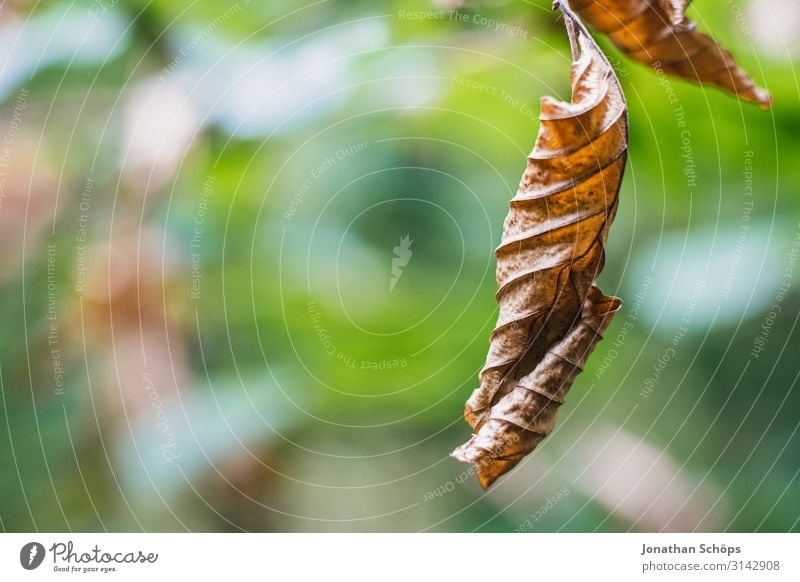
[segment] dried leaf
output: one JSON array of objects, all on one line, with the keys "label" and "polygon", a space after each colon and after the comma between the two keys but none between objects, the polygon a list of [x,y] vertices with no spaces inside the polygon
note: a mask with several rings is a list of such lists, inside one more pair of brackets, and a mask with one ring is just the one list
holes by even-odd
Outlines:
[{"label": "dried leaf", "polygon": [[606,34],[615,45],[632,59],[662,70],[666,73],[700,83],[714,85],[741,98],[758,104],[765,109],[771,107],[771,97],[766,90],[758,88],[748,74],[739,67],[731,54],[716,43],[712,38],[696,29],[696,25],[685,17],[685,11],[691,0],[573,0],[569,3],[573,10],[597,30]]},{"label": "dried leaf", "polygon": [[562,6],[573,52],[571,103],[561,102],[549,97],[542,98],[539,134],[516,196],[512,199],[497,257],[498,300],[500,312],[479,386],[467,402],[465,416],[476,435],[452,454],[461,461],[478,464],[478,477],[485,488],[514,465],[552,431],[556,409],[621,302],[604,296],[593,284],[603,266],[608,229],[616,211],[619,189],[627,157],[628,128],[624,95],[610,65],[576,17]]},{"label": "dried leaf", "polygon": [[492,406],[489,417],[469,442],[455,450],[454,456],[461,461],[478,464],[477,474],[482,487],[488,487],[500,476],[512,468],[538,445],[554,429],[557,409],[562,404],[569,389],[621,304],[620,299],[604,296],[597,287],[592,287],[584,305],[580,320],[573,326],[564,339],[553,345],[531,373],[519,379],[511,392],[504,396]]}]

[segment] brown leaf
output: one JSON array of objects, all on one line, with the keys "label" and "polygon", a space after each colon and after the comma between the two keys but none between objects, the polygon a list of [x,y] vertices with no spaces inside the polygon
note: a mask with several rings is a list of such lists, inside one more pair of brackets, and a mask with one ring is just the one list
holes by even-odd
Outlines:
[{"label": "brown leaf", "polygon": [[596,29],[606,34],[615,45],[632,59],[662,70],[666,73],[700,83],[714,85],[743,99],[756,103],[766,109],[771,107],[771,98],[768,92],[755,86],[754,81],[739,67],[731,54],[720,46],[709,36],[698,31],[695,24],[686,18],[685,11],[691,0],[573,0],[569,3],[573,10]]},{"label": "brown leaf", "polygon": [[552,430],[556,409],[620,303],[616,298],[604,297],[593,284],[603,266],[605,241],[617,207],[618,194],[627,156],[627,113],[623,93],[610,65],[576,17],[563,7],[573,53],[571,103],[563,102],[548,97],[542,98],[539,134],[516,196],[511,202],[497,256],[499,316],[479,386],[467,402],[465,416],[476,435],[452,454],[460,461],[478,463],[478,475],[484,488],[511,468]]},{"label": "brown leaf", "polygon": [[562,404],[569,389],[621,304],[620,299],[604,296],[597,287],[592,287],[583,307],[581,317],[562,340],[553,345],[531,373],[519,379],[513,389],[493,405],[487,419],[469,442],[454,451],[454,456],[461,461],[478,464],[477,474],[482,487],[488,487],[500,476],[512,468],[538,445],[554,429],[557,409]]}]

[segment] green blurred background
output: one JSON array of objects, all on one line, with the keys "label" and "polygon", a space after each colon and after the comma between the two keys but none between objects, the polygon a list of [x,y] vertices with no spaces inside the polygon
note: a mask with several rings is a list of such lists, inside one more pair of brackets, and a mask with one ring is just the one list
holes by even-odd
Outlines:
[{"label": "green blurred background", "polygon": [[0,259],[0,527],[6,531],[800,531],[798,344],[800,218],[799,109],[796,58],[800,51],[800,5],[795,1],[698,2],[690,11],[774,97],[774,109],[766,113],[716,91],[658,77],[600,40],[623,83],[630,109],[630,160],[600,286],[626,303],[573,389],[553,435],[509,476],[484,493],[470,470],[447,455],[470,435],[461,413],[483,363],[496,314],[493,249],[537,130],[538,100],[543,95],[569,96],[569,49],[562,23],[546,2],[450,1],[190,2],[96,0],[92,2],[6,2],[0,10],[0,236],[4,250]]}]

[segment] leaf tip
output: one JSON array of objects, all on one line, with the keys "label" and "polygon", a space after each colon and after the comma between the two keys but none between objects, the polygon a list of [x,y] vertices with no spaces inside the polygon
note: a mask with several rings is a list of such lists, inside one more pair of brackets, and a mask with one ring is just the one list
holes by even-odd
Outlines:
[{"label": "leaf tip", "polygon": [[486,451],[475,445],[478,435],[473,435],[469,441],[453,450],[449,456],[463,463],[474,465],[475,474],[482,489],[487,490],[500,477],[516,465],[518,460],[508,461],[492,458]]},{"label": "leaf tip", "polygon": [[773,105],[773,100],[771,94],[767,90],[763,89],[756,89],[756,102],[761,109],[766,111],[771,109]]}]

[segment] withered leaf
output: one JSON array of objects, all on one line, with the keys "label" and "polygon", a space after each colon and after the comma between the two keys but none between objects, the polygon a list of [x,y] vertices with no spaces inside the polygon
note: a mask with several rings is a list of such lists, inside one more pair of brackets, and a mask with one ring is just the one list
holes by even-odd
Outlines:
[{"label": "withered leaf", "polygon": [[631,58],[661,70],[665,73],[700,83],[714,85],[745,100],[753,102],[765,109],[771,107],[771,97],[766,90],[758,88],[748,74],[739,67],[731,54],[720,46],[709,36],[696,29],[696,24],[686,18],[685,12],[691,0],[571,0],[570,7],[597,30],[607,35],[616,46]]},{"label": "withered leaf", "polygon": [[575,15],[562,6],[574,56],[571,72],[572,99],[568,104],[549,97],[542,98],[539,133],[517,193],[511,202],[497,256],[499,316],[479,385],[466,403],[465,416],[475,435],[452,454],[463,462],[476,463],[479,480],[485,488],[519,462],[552,430],[558,406],[620,304],[618,299],[605,297],[593,284],[602,268],[608,230],[616,212],[619,190],[627,156],[628,130],[626,105],[620,85],[609,63]]},{"label": "withered leaf", "polygon": [[496,402],[478,431],[466,444],[455,450],[454,456],[462,461],[477,464],[477,475],[482,486],[489,487],[497,478],[511,469],[540,443],[554,429],[557,409],[562,404],[569,389],[621,304],[619,299],[605,296],[593,285],[585,302],[579,319],[562,340],[554,344],[530,374],[519,379],[512,390]]}]

